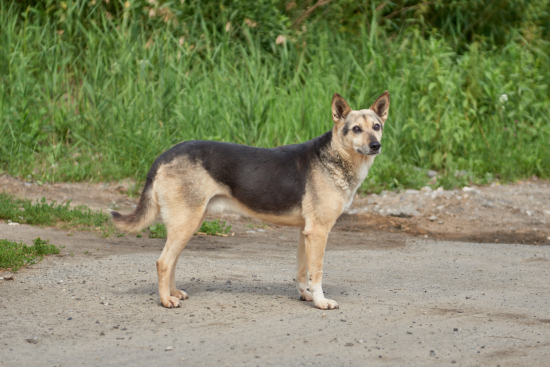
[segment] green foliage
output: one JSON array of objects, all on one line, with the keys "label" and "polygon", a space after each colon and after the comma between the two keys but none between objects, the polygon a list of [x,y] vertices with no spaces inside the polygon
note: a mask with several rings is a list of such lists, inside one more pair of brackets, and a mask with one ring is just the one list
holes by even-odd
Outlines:
[{"label": "green foliage", "polygon": [[49,240],[43,240],[39,237],[33,240],[33,246],[28,246],[24,244],[0,239],[0,268],[9,269],[14,272],[18,270],[23,266],[34,264],[42,260],[45,255],[52,254],[59,254],[59,247],[49,244]]},{"label": "green foliage", "polygon": [[110,231],[112,226],[107,215],[101,212],[94,212],[85,206],[79,206],[72,208],[69,206],[70,202],[58,204],[54,201],[47,203],[45,198],[38,200],[34,203],[30,200],[17,198],[5,193],[0,193],[0,219],[4,219],[23,224],[52,226],[59,225],[63,227],[71,228],[75,227],[81,229]]},{"label": "green foliage", "polygon": [[150,232],[149,233],[149,238],[166,238],[167,236],[167,232],[166,227],[165,225],[161,223],[156,223],[158,224],[151,225],[149,228]]},{"label": "green foliage", "polygon": [[[391,108],[382,143],[384,152],[375,164],[364,189],[368,191],[424,185],[429,180],[414,168],[438,170],[443,185],[463,184],[462,180],[481,182],[498,177],[505,181],[533,175],[550,177],[550,123],[546,107],[550,104],[550,44],[548,40],[548,1],[407,1],[367,3],[338,0],[311,9],[313,2],[299,1],[287,6],[270,0],[226,2],[162,1],[30,1],[0,2],[0,168],[14,175],[42,181],[116,180],[130,177],[142,182],[156,156],[182,140],[203,139],[229,141],[264,147],[307,141],[331,128],[330,99],[335,91],[343,95],[354,109],[366,108],[387,88],[391,95]],[[457,181],[455,171],[469,171],[468,176]]]},{"label": "green foliage", "polygon": [[209,221],[204,221],[200,228],[197,232],[205,233],[209,235],[217,235],[219,236],[228,234],[232,227],[230,226],[226,226],[226,222],[218,219],[219,220]]}]

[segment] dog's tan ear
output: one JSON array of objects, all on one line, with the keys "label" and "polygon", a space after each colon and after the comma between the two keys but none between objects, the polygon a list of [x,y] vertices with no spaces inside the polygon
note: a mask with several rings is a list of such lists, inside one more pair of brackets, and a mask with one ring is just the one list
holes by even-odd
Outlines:
[{"label": "dog's tan ear", "polygon": [[390,103],[390,99],[389,92],[385,91],[373,104],[370,108],[372,110],[382,119],[382,122],[385,122],[388,116],[388,114]]},{"label": "dog's tan ear", "polygon": [[332,118],[335,123],[338,124],[344,123],[347,116],[352,110],[342,96],[341,97],[338,93],[334,93],[332,100]]}]

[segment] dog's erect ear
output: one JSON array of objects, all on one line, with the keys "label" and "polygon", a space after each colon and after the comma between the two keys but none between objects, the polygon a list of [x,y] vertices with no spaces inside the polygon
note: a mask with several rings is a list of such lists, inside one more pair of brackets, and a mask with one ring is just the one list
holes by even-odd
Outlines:
[{"label": "dog's erect ear", "polygon": [[352,110],[342,96],[341,97],[338,93],[334,93],[332,100],[332,117],[333,121],[337,124],[343,123],[348,115]]},{"label": "dog's erect ear", "polygon": [[389,107],[390,105],[390,101],[389,92],[385,91],[373,104],[370,108],[373,111],[382,119],[382,122],[385,122],[388,116]]}]

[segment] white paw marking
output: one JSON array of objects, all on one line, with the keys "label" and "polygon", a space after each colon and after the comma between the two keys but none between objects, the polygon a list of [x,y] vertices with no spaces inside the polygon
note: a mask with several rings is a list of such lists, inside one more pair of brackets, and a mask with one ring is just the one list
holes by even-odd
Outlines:
[{"label": "white paw marking", "polygon": [[313,300],[312,293],[310,292],[306,289],[301,288],[299,289],[300,295],[300,300],[307,301],[311,301]]},{"label": "white paw marking", "polygon": [[333,300],[324,298],[318,301],[315,301],[315,307],[325,310],[338,309],[339,307],[339,305]]}]

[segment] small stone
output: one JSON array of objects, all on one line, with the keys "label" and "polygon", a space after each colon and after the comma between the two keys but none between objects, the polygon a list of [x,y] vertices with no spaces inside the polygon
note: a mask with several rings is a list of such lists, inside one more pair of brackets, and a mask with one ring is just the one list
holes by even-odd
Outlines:
[{"label": "small stone", "polygon": [[362,340],[358,340],[358,343],[363,343],[365,341]]},{"label": "small stone", "polygon": [[173,349],[173,347],[171,346],[167,346],[165,349],[165,351],[172,351]]},{"label": "small stone", "polygon": [[265,232],[265,230],[260,228],[258,228],[257,231],[260,232]]},{"label": "small stone", "polygon": [[227,284],[231,284],[232,283],[231,280],[227,280],[226,283]]},{"label": "small stone", "polygon": [[9,275],[7,275],[2,278],[5,280],[14,280],[14,276],[11,274]]},{"label": "small stone", "polygon": [[342,322],[346,322],[348,320],[344,319],[341,319]]},{"label": "small stone", "polygon": [[248,234],[253,234],[257,232],[255,231],[249,231],[251,230],[244,232]]},{"label": "small stone", "polygon": [[344,345],[348,347],[354,346],[354,343],[349,342]]},{"label": "small stone", "polygon": [[438,220],[438,217],[434,215],[433,215],[428,219],[433,222],[434,221]]},{"label": "small stone", "polygon": [[72,320],[72,317],[70,317],[66,320]]},{"label": "small stone", "polygon": [[436,177],[438,174],[438,172],[433,170],[428,170],[428,172],[427,173],[430,178]]},{"label": "small stone", "polygon": [[408,334],[411,334],[412,336],[412,332],[410,331],[405,332]]},{"label": "small stone", "polygon": [[36,336],[33,337],[25,340],[28,342],[32,344],[37,344],[38,342],[38,337]]},{"label": "small stone", "polygon": [[458,328],[454,328],[453,331],[455,331],[455,332],[459,330]]},{"label": "small stone", "polygon": [[430,350],[430,356],[435,357],[435,355],[436,355],[434,350]]},{"label": "small stone", "polygon": [[433,191],[431,187],[429,186],[425,186],[421,188],[420,191],[422,192],[429,193]]},{"label": "small stone", "polygon": [[14,226],[18,226],[19,224],[20,223],[13,222],[9,222],[8,225]]}]

